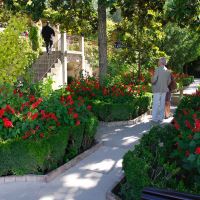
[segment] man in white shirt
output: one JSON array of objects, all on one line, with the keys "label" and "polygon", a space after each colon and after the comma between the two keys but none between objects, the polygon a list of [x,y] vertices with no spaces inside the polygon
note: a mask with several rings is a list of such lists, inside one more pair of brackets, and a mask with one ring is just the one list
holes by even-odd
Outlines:
[{"label": "man in white shirt", "polygon": [[169,91],[168,86],[170,83],[171,82],[170,71],[165,67],[167,63],[166,60],[166,58],[162,57],[161,57],[158,62],[158,66],[155,71],[154,75],[152,78],[153,99],[152,120],[155,122],[162,122],[164,118],[165,108],[165,103],[166,93]]}]

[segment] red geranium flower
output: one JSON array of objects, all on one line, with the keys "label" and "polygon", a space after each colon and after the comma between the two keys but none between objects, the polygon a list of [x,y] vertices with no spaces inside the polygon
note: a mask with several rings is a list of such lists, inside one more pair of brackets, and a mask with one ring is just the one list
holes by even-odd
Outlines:
[{"label": "red geranium flower", "polygon": [[7,118],[3,118],[2,121],[3,119],[4,127],[8,128],[13,127],[13,125],[11,121]]},{"label": "red geranium flower", "polygon": [[187,128],[191,129],[192,127],[189,121],[187,120],[185,120],[185,124]]},{"label": "red geranium flower", "polygon": [[15,110],[13,108],[12,109],[10,105],[6,105],[6,106],[5,110],[8,111],[9,111],[13,114],[15,114]]},{"label": "red geranium flower", "polygon": [[32,95],[29,96],[29,101],[32,102],[36,101],[35,100],[35,97]]},{"label": "red geranium flower", "polygon": [[33,120],[34,120],[38,117],[38,113],[36,113],[32,115],[31,118]]},{"label": "red geranium flower", "polygon": [[75,124],[77,126],[81,125],[80,124],[80,121],[78,119]]},{"label": "red geranium flower", "polygon": [[87,108],[90,112],[92,108],[92,106],[90,105],[88,105]]},{"label": "red geranium flower", "polygon": [[5,110],[4,109],[0,109],[0,118],[2,118],[4,114]]},{"label": "red geranium flower", "polygon": [[185,156],[188,157],[189,157],[190,153],[188,150],[185,152]]},{"label": "red geranium flower", "polygon": [[39,134],[40,138],[44,138],[44,133],[41,133]]},{"label": "red geranium flower", "polygon": [[200,119],[196,120],[198,119],[195,120],[195,125],[197,129],[200,129]]},{"label": "red geranium flower", "polygon": [[197,147],[195,151],[195,155],[196,154],[200,155],[200,147]]},{"label": "red geranium flower", "polygon": [[77,119],[79,115],[77,114],[79,113],[74,113],[73,116],[74,119]]},{"label": "red geranium flower", "polygon": [[180,128],[180,126],[176,120],[174,120],[174,126],[178,131]]}]

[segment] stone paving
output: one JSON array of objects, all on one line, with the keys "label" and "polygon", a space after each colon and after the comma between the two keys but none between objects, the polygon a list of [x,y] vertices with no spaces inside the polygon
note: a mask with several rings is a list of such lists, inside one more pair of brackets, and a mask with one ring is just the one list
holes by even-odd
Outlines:
[{"label": "stone paving", "polygon": [[[109,127],[105,124],[100,124],[96,137],[97,141],[103,141],[103,144],[100,148],[73,167],[49,183],[31,182],[27,182],[10,183],[0,184],[0,200],[95,200],[105,200],[107,191],[112,188],[113,184],[118,181],[123,174],[122,169],[122,158],[124,154],[136,144],[138,143],[143,134],[147,133],[152,126],[151,120],[151,116],[147,115],[143,121],[137,124],[113,126]],[[188,88],[184,90],[184,93],[193,93],[200,83],[200,79],[195,79],[195,82]],[[169,123],[172,118],[163,121],[163,123]]]}]

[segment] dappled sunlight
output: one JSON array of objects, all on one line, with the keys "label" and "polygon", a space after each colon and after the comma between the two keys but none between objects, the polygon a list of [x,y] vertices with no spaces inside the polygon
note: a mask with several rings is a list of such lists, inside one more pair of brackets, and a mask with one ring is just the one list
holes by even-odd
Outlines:
[{"label": "dappled sunlight", "polygon": [[115,129],[114,131],[116,132],[123,131],[123,129]]},{"label": "dappled sunlight", "polygon": [[122,165],[123,159],[119,159],[121,160],[118,160],[115,166],[115,168],[122,168]]},{"label": "dappled sunlight", "polygon": [[50,195],[52,196],[48,196],[42,197],[38,200],[55,200],[54,196]]},{"label": "dappled sunlight", "polygon": [[105,159],[100,162],[96,163],[94,163],[86,165],[80,169],[88,169],[88,168],[93,171],[105,171],[105,172],[110,170],[114,164],[115,162],[114,160],[110,159]]},{"label": "dappled sunlight", "polygon": [[122,145],[129,145],[135,142],[140,139],[139,137],[131,136],[127,137],[124,137],[122,140],[122,142],[123,140]]},{"label": "dappled sunlight", "polygon": [[64,176],[62,180],[63,181],[63,185],[64,187],[68,187],[76,189],[76,188],[89,189],[95,187],[98,183],[100,176],[98,177],[94,177],[92,173],[88,174],[86,178],[86,176],[82,177],[81,176],[80,174],[76,173],[74,174],[72,174]]}]

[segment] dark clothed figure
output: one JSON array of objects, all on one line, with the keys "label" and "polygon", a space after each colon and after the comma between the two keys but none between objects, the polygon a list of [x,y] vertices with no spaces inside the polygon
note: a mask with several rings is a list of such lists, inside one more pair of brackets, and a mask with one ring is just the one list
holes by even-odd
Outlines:
[{"label": "dark clothed figure", "polygon": [[165,117],[166,119],[170,117],[172,115],[170,111],[171,101],[170,103],[171,99],[171,95],[172,91],[176,89],[177,87],[175,80],[172,74],[170,74],[171,80],[170,85],[168,87],[169,90],[166,95],[165,102]]},{"label": "dark clothed figure", "polygon": [[46,48],[47,53],[49,54],[51,50],[53,43],[53,36],[55,36],[55,32],[54,32],[53,28],[50,27],[48,22],[47,21],[47,25],[42,28],[42,36],[45,42]]}]

